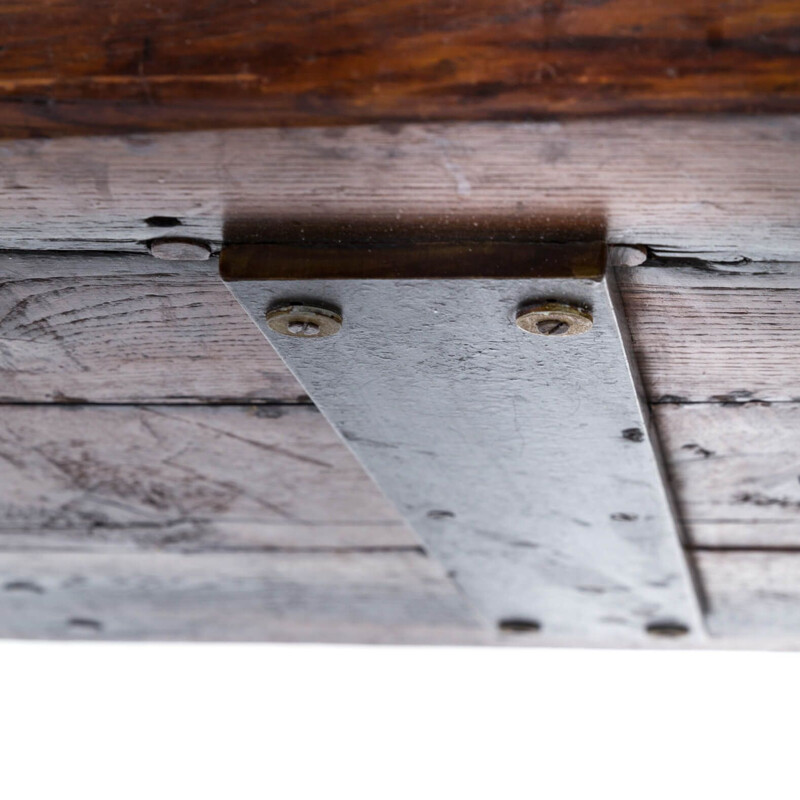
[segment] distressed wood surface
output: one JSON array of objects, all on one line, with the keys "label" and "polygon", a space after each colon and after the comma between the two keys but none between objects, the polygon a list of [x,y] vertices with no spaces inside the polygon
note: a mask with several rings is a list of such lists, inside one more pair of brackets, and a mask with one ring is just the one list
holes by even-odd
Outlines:
[{"label": "distressed wood surface", "polygon": [[619,243],[648,245],[656,254],[734,260],[743,257],[759,260],[795,261],[800,251],[800,117],[754,117],[586,120],[563,122],[416,125],[216,132],[0,142],[0,217],[0,249],[145,251],[147,240],[166,235],[196,236],[213,243],[297,237],[324,222],[330,235],[368,224],[399,237],[431,225],[474,229],[477,235],[534,235],[559,241],[590,235]]},{"label": "distressed wood surface", "polygon": [[4,30],[0,67],[0,137],[208,127],[329,123],[401,119],[481,119],[651,111],[800,110],[800,8],[779,0],[647,3],[636,0],[533,0],[456,0],[446,3],[387,0],[331,4],[320,0],[289,4],[278,0],[230,0],[223,5],[209,0],[166,0],[150,5],[130,1],[52,0],[46,3],[0,5],[0,27]]},{"label": "distressed wood surface", "polygon": [[707,622],[711,634],[715,636],[729,636],[753,641],[753,646],[777,645],[797,650],[800,627],[800,552],[705,552],[696,554],[699,571],[710,600],[710,607]]},{"label": "distressed wood surface", "polygon": [[62,553],[0,553],[0,637],[63,639],[172,640],[457,643],[478,643],[489,639],[469,608],[435,563],[418,553],[280,553],[262,554],[219,553],[196,555],[161,553],[137,554]]},{"label": "distressed wood surface", "polygon": [[219,281],[215,262],[164,262],[148,256],[130,258],[104,255],[0,254],[0,402],[25,402],[293,402],[306,400],[302,389]]},{"label": "distressed wood surface", "polygon": [[[306,402],[303,390],[220,282],[215,259],[205,262],[168,262],[131,254],[5,254],[0,254],[0,402],[14,402]],[[639,365],[652,402],[792,401],[800,399],[800,263],[773,263],[694,265],[652,262],[655,266],[623,268],[618,272]]]},{"label": "distressed wood surface", "polygon": [[779,547],[800,547],[800,404],[739,403],[735,404],[659,405],[654,410],[679,506],[693,543],[700,546]]},{"label": "distressed wood surface", "polygon": [[[370,643],[491,644],[581,644],[549,637],[545,626],[540,633],[500,634],[482,626],[435,564],[417,552],[347,553],[215,553],[199,554],[151,553],[26,553],[0,553],[0,637],[63,639],[360,642]],[[761,647],[766,646],[796,648],[800,617],[800,553],[705,552],[696,554],[699,571],[712,599],[707,623],[713,635],[703,646]],[[681,646],[681,640],[645,639],[644,646]]]},{"label": "distressed wood surface", "polygon": [[651,266],[621,269],[618,273],[638,361],[651,402],[735,402],[755,400],[800,402],[800,263],[766,263],[667,265],[655,263]]},{"label": "distressed wood surface", "polygon": [[[620,274],[637,352],[651,399],[673,401],[656,407],[657,419],[692,540],[700,546],[764,546],[798,544],[800,497],[792,450],[800,444],[800,421],[794,404],[725,405],[755,398],[790,399],[800,395],[797,379],[800,347],[796,310],[800,269],[794,264],[750,264],[719,267],[659,266],[624,269]],[[7,255],[0,257],[0,391],[5,402],[194,403],[229,401],[293,403],[306,396],[216,277],[215,263],[161,262],[146,255]],[[32,451],[23,454],[24,467],[6,480],[5,500],[16,494],[17,516],[6,507],[3,524],[5,546],[74,545],[91,532],[93,542],[183,547],[286,542],[298,537],[308,547],[315,541],[280,518],[267,519],[254,504],[251,471],[271,487],[274,459],[260,460],[257,447],[242,446],[250,455],[239,462],[223,455],[211,464],[201,454],[224,434],[210,430],[200,442],[191,409],[163,407],[159,417],[144,409],[41,408],[3,408],[6,470],[23,449],[18,431],[67,453],[69,440],[83,436],[100,472],[113,463],[143,492],[137,501],[115,496],[110,480],[73,489],[73,494],[55,492],[54,476],[65,477]],[[329,471],[302,477],[318,487],[332,480],[330,492],[306,496],[303,503],[318,502],[318,523],[336,490],[368,509],[373,490],[316,414],[265,406],[261,408],[202,409],[196,412],[221,420],[245,440],[254,434],[308,452],[304,431],[316,430],[326,448],[349,466],[343,483]],[[223,512],[184,519],[192,500],[174,489],[175,473],[161,461],[180,449],[184,437],[198,439],[194,450],[207,487],[227,479],[241,495]],[[377,532],[354,526],[352,513],[328,529],[334,540],[366,547]],[[76,503],[70,524],[49,525],[61,502]],[[169,498],[159,513],[143,499],[154,485]],[[39,509],[35,484],[40,481],[54,491]],[[388,523],[393,511],[362,518]],[[159,424],[160,446],[144,425]],[[126,432],[124,442],[113,436],[117,425]],[[247,503],[248,522],[237,517]],[[397,543],[395,530],[382,544]],[[35,515],[20,526],[19,514]]]},{"label": "distressed wood surface", "polygon": [[[418,542],[313,407],[233,406],[5,406],[0,417],[0,549],[141,549],[187,551],[221,550],[417,548]],[[656,419],[685,525],[695,547],[800,547],[800,404],[697,404],[655,406]]]},{"label": "distressed wood surface", "polygon": [[314,407],[234,406],[5,406],[0,415],[0,549],[89,549],[114,547],[188,551],[233,550],[417,547],[418,542]]}]

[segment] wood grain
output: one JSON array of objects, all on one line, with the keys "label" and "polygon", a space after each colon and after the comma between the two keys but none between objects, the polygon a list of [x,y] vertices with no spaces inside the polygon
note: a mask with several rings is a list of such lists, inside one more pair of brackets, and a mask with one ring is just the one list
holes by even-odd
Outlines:
[{"label": "wood grain", "polygon": [[[308,407],[5,406],[0,421],[0,550],[140,549],[186,551],[224,550],[416,548],[419,544],[315,409]],[[683,518],[695,547],[800,547],[800,404],[697,405],[657,405],[656,417]]]},{"label": "wood grain", "polygon": [[737,403],[733,404],[657,405],[654,411],[682,516],[694,545],[718,547],[800,547],[800,404]]},{"label": "wood grain", "polygon": [[796,111],[800,109],[800,9],[779,0],[648,3],[635,0],[454,0],[448,3],[378,0],[332,4],[318,0],[289,4],[275,0],[230,0],[223,5],[209,0],[166,0],[149,6],[133,1],[51,0],[45,4],[4,3],[0,8],[0,29],[4,30],[0,67],[0,136],[14,137],[131,131],[406,120],[464,120],[667,111]]},{"label": "wood grain", "polygon": [[[66,254],[0,254],[0,402],[291,402],[304,401],[304,392],[219,280],[215,262],[162,262],[146,255]],[[651,262],[657,266],[622,268],[618,273],[639,364],[651,401],[675,402],[791,401],[800,399],[800,264],[772,263],[699,265]]]},{"label": "wood grain", "polygon": [[266,241],[315,235],[320,225],[334,238],[347,234],[350,227],[370,225],[397,237],[433,227],[469,227],[478,235],[531,235],[559,242],[588,235],[618,243],[648,245],[655,254],[729,261],[739,259],[796,261],[800,250],[800,117],[722,117],[713,119],[651,119],[581,120],[559,123],[374,126],[316,129],[234,131],[0,143],[0,217],[0,248],[31,250],[85,250],[146,252],[146,241],[166,235],[194,236],[211,242]]},{"label": "wood grain", "polygon": [[434,563],[419,553],[382,553],[156,554],[0,553],[0,637],[66,639],[364,642],[415,643],[478,643],[489,639],[464,601]]},{"label": "wood grain", "polygon": [[800,637],[800,553],[768,552],[706,552],[696,554],[697,564],[711,602],[707,622],[711,635],[736,637],[757,647],[782,646],[797,650]]},{"label": "wood grain", "polygon": [[651,402],[702,402],[721,403],[759,400],[800,402],[800,263],[685,264],[652,262],[653,266],[619,269],[618,274],[638,362]]},{"label": "wood grain", "polygon": [[111,257],[98,254],[66,255],[24,255],[0,254],[0,402],[294,402],[305,399],[303,390],[218,279],[216,265],[205,262],[163,262],[150,257]]},{"label": "wood grain", "polygon": [[[214,553],[200,554],[152,553],[0,553],[0,637],[35,639],[268,641],[529,645],[581,643],[550,639],[545,627],[541,633],[500,635],[482,625],[434,563],[419,553]],[[713,638],[694,646],[769,647],[796,648],[800,626],[800,554],[703,552],[696,555],[700,572],[712,598],[708,622]],[[639,646],[681,647],[681,640],[645,639]]]},{"label": "wood grain", "polygon": [[418,548],[418,542],[314,407],[158,406],[75,406],[5,406],[0,417],[0,549],[144,549],[168,551],[383,548]]}]

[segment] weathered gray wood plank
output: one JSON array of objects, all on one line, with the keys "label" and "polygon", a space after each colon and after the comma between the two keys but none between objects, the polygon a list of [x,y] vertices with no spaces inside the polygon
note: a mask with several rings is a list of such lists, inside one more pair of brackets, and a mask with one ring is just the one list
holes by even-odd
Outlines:
[{"label": "weathered gray wood plank", "polygon": [[[0,549],[147,548],[181,550],[290,548],[415,547],[417,542],[319,414],[311,407],[83,406],[6,406],[0,418]],[[800,546],[800,404],[656,405],[655,412],[682,513],[693,543],[703,546]]]},{"label": "weathered gray wood plank", "polygon": [[0,637],[62,639],[181,640],[436,643],[486,641],[487,635],[452,584],[444,578],[437,565],[420,553],[221,553],[198,555],[172,554],[0,553]]},{"label": "weathered gray wood plank", "polygon": [[215,262],[183,263],[159,261],[149,256],[0,254],[0,402],[70,401],[77,402],[145,402],[296,401],[304,392],[219,281]]},{"label": "weathered gray wood plank", "polygon": [[[178,402],[263,401],[294,402],[303,396],[302,389],[219,281],[215,262],[162,262],[149,256],[88,254],[0,254],[0,402],[43,402],[69,399],[93,402]],[[800,263],[761,263],[741,265],[629,267],[618,271],[638,359],[650,398],[716,402],[732,399],[790,400],[800,398]]]},{"label": "weathered gray wood plank", "polygon": [[313,406],[231,406],[9,406],[0,413],[0,549],[84,549],[233,550],[416,547],[418,542]]},{"label": "weathered gray wood plank", "polygon": [[746,263],[725,265],[645,266],[619,269],[619,277],[637,358],[651,400],[668,399],[678,402],[717,402],[756,399],[800,402],[800,263]]},{"label": "weathered gray wood plank", "polygon": [[[650,245],[656,252],[728,259],[795,260],[800,242],[796,211],[800,198],[800,119],[793,117],[737,117],[577,120],[568,122],[453,124],[233,131],[75,139],[7,141],[0,145],[2,248],[144,251],[144,240],[169,232],[202,237],[217,243],[250,234],[258,237],[279,222],[295,228],[315,220],[377,223],[395,226],[420,220],[528,228],[560,239],[577,229],[606,231],[611,242]],[[152,223],[169,224],[169,217],[181,222],[180,228],[152,227]]]},{"label": "weathered gray wood plank", "polygon": [[696,554],[698,568],[710,600],[710,612],[707,618],[707,625],[712,635],[754,640],[756,644],[772,643],[800,650],[800,553],[772,552],[702,552]]},{"label": "weathered gray wood plank", "polygon": [[[63,639],[361,642],[388,643],[479,644],[498,643],[516,645],[570,644],[549,639],[546,626],[541,633],[500,635],[481,624],[434,562],[417,552],[349,553],[127,553],[0,553],[0,637]],[[775,646],[796,649],[800,644],[800,554],[739,552],[735,553],[704,552],[696,554],[699,571],[712,599],[708,623],[713,636],[704,646]],[[651,639],[642,644],[682,647],[681,640]]]},{"label": "weathered gray wood plank", "polygon": [[788,546],[800,548],[800,404],[791,403],[781,404],[740,403],[736,404],[658,405],[654,410],[681,513],[693,543],[702,546]]}]

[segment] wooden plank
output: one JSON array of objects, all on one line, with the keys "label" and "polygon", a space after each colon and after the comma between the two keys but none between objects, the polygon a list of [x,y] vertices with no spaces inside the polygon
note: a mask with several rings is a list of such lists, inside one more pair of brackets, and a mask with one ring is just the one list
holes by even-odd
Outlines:
[{"label": "wooden plank", "polygon": [[0,402],[217,402],[234,401],[294,402],[307,400],[301,388],[219,280],[215,262],[165,262],[146,256],[133,258],[95,254],[68,255],[0,254]]},{"label": "wooden plank", "polygon": [[157,406],[5,406],[0,417],[0,549],[150,549],[182,551],[292,549],[417,548],[418,542],[319,414],[313,407]]},{"label": "wooden plank", "polygon": [[704,552],[696,554],[697,564],[710,601],[710,611],[707,620],[710,632],[716,636],[747,639],[762,648],[766,643],[798,649],[800,645],[800,553],[770,552]]},{"label": "wooden plank", "polygon": [[6,188],[0,197],[0,248],[145,252],[147,240],[168,234],[199,237],[213,243],[301,238],[320,225],[333,237],[367,224],[399,239],[426,226],[469,228],[479,237],[531,235],[560,242],[593,235],[617,243],[648,245],[655,253],[716,259],[797,260],[800,240],[795,210],[800,204],[800,117],[726,117],[714,119],[625,119],[509,124],[421,125],[240,131],[12,142],[0,144],[0,174]]},{"label": "wooden plank", "polygon": [[[0,425],[0,546],[6,549],[147,548],[184,550],[289,548],[414,547],[418,544],[318,413],[309,407],[13,406],[4,408]],[[800,404],[742,405],[656,406],[655,413],[682,513],[694,544],[706,547],[800,546],[800,485],[796,454],[800,445]]]},{"label": "wooden plank", "polygon": [[145,554],[57,553],[0,553],[0,637],[63,639],[274,641],[434,643],[487,641],[487,636],[462,598],[434,563],[419,553],[377,553]]},{"label": "wooden plank", "polygon": [[[294,402],[306,400],[302,389],[219,281],[215,262],[162,262],[145,255],[64,254],[0,254],[0,402]],[[787,401],[800,399],[800,327],[795,310],[800,299],[800,264],[762,262],[754,264],[704,265],[664,265],[622,269],[618,272],[638,360],[651,401],[718,402],[749,400]]]},{"label": "wooden plank", "polygon": [[800,263],[763,263],[667,265],[627,268],[618,272],[638,363],[652,402],[724,402],[750,400],[800,401],[800,318],[796,312],[800,304]]},{"label": "wooden plank", "polygon": [[[543,645],[571,643],[549,639],[546,628],[539,634],[497,634],[481,625],[437,566],[423,555],[415,552],[353,553],[213,553],[188,555],[175,553],[38,553],[0,553],[0,637],[63,639],[266,641]],[[797,648],[800,629],[800,553],[696,553],[698,568],[712,601],[708,623],[713,637],[704,646],[769,646]],[[651,639],[644,645],[683,647],[680,640]]]},{"label": "wooden plank", "polygon": [[[716,399],[714,405],[658,406],[657,418],[690,534],[702,546],[764,546],[798,544],[798,484],[792,466],[800,421],[793,405],[724,407],[716,401],[751,398],[796,399],[800,344],[793,311],[799,279],[794,264],[761,264],[720,267],[648,267],[623,270],[621,276],[639,357],[651,398]],[[216,278],[214,263],[162,263],[148,256],[69,255],[31,256],[5,254],[0,259],[0,389],[6,402],[78,401],[101,402],[296,401],[303,392]],[[4,547],[81,546],[88,535],[97,543],[143,546],[156,541],[168,547],[250,546],[301,541],[310,547],[320,532],[302,532],[250,505],[246,521],[236,517],[239,500],[223,512],[184,520],[187,498],[167,492],[174,477],[166,464],[159,489],[172,498],[153,522],[153,509],[141,498],[134,503],[111,494],[62,496],[59,482],[65,477],[13,438],[7,438],[5,454],[26,464],[7,479],[6,498],[17,486],[24,515],[35,514],[24,524],[8,510],[2,523]],[[140,409],[19,410],[3,409],[5,437],[13,437],[22,418],[34,441],[59,441],[94,430],[88,446],[101,465],[109,458],[149,487],[151,467],[179,447],[193,412],[177,408],[170,420],[160,419],[166,444],[156,445],[143,426],[153,415]],[[209,466],[198,439],[195,453],[211,486],[225,466],[242,498],[252,497],[259,474],[269,486],[271,463],[259,464],[254,453],[240,463],[229,455]],[[326,527],[329,544],[368,546],[379,533],[352,525],[352,515]],[[275,443],[307,452],[308,443],[291,413],[275,424]],[[246,429],[282,409],[205,410]],[[351,463],[352,484],[333,482],[343,494],[370,508],[374,491]],[[350,458],[322,421],[312,414],[313,426],[325,447],[347,463]],[[80,498],[67,522],[48,523],[61,505]],[[42,503],[33,489],[45,471],[54,494]],[[117,423],[131,436],[129,450],[115,454]],[[373,518],[385,525],[397,520],[388,508]],[[318,495],[318,509],[325,508],[333,488]],[[713,330],[696,328],[713,317]],[[396,531],[380,542],[396,543]]]},{"label": "wooden plank", "polygon": [[657,405],[654,410],[680,509],[694,545],[716,547],[800,547],[800,404],[739,403],[735,404]]},{"label": "wooden plank", "polygon": [[207,127],[330,123],[420,119],[485,119],[665,111],[797,111],[800,107],[800,9],[779,0],[738,0],[734,3],[710,2],[699,8],[694,0],[644,4],[635,0],[539,0],[522,4],[514,0],[454,0],[448,4],[399,0],[331,4],[318,0],[300,3],[196,0],[166,0],[151,6],[127,0],[108,5],[100,0],[51,0],[47,5],[10,3],[0,8],[4,45],[0,91],[0,137]]}]

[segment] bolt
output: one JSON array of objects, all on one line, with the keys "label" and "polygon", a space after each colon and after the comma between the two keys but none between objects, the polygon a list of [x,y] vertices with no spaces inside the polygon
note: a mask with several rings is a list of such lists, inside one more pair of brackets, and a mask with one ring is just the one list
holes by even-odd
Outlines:
[{"label": "bolt", "polygon": [[211,248],[207,242],[186,238],[170,237],[168,238],[155,239],[148,242],[148,249],[154,257],[164,260],[207,260],[211,254]]},{"label": "bolt", "polygon": [[278,307],[269,310],[266,315],[267,325],[274,331],[283,335],[301,338],[322,338],[335,334],[340,330],[342,323],[342,317],[337,313],[325,308],[308,305],[291,305]]},{"label": "bolt", "polygon": [[545,303],[532,306],[523,307],[518,313],[516,319],[517,326],[526,332],[548,336],[569,336],[583,333],[591,329],[593,322],[592,316],[587,310],[574,306],[558,303]]}]

